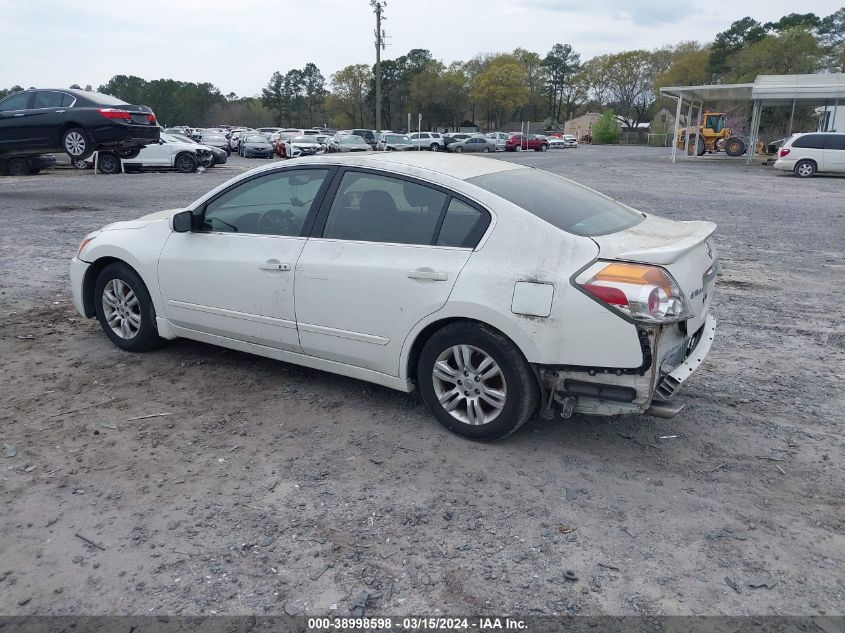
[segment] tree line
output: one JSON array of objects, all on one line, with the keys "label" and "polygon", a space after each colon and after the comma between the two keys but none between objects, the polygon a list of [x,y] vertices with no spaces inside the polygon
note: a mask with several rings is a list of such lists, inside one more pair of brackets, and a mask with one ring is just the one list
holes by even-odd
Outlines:
[{"label": "tree line", "polygon": [[[385,129],[404,129],[410,112],[414,128],[421,113],[424,128],[458,127],[467,119],[483,127],[496,128],[509,122],[529,120],[550,128],[587,111],[613,110],[629,127],[648,120],[664,102],[659,97],[660,86],[750,82],[759,74],[842,72],[845,67],[845,7],[827,16],[792,13],[774,22],[762,23],[748,16],[736,21],[709,42],[686,41],[652,50],[640,49],[602,55],[585,60],[570,44],[558,43],[543,55],[520,47],[509,52],[481,53],[465,61],[442,62],[425,49],[412,49],[405,55],[381,61],[382,119]],[[164,79],[149,80],[117,74],[97,89],[132,103],[150,105],[165,125],[210,125],[226,123],[260,126],[308,127],[322,125],[338,128],[373,127],[375,116],[375,67],[368,64],[351,64],[326,78],[315,64],[309,63],[302,68],[274,72],[266,86],[255,96],[239,97],[233,93],[225,94],[212,83],[195,83]],[[0,97],[20,87],[0,91]]]}]

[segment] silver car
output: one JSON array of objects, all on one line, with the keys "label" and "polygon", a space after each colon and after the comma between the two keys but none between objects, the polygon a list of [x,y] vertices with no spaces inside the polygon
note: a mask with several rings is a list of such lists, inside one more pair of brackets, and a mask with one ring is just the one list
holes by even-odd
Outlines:
[{"label": "silver car", "polygon": [[337,135],[332,141],[329,147],[329,152],[361,152],[372,151],[372,147],[362,137],[355,135]]},{"label": "silver car", "polygon": [[379,136],[376,146],[376,150],[383,151],[405,151],[413,149],[415,147],[410,141],[409,137],[406,135],[390,133],[384,133]]},{"label": "silver car", "polygon": [[475,136],[448,144],[448,150],[455,153],[468,152],[480,152],[487,153],[495,151],[496,147],[495,142],[484,137],[476,136]]}]

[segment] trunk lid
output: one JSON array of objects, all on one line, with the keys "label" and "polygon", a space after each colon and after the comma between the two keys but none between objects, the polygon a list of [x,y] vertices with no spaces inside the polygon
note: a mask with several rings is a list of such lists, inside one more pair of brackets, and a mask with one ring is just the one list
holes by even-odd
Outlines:
[{"label": "trunk lid", "polygon": [[716,227],[715,223],[700,221],[676,221],[649,215],[642,223],[624,231],[591,238],[599,245],[601,259],[612,259],[658,265],[666,269],[676,281],[692,309],[693,315],[688,321],[688,331],[691,335],[703,324],[708,313],[715,283],[715,274],[718,269],[717,256],[712,237]]}]

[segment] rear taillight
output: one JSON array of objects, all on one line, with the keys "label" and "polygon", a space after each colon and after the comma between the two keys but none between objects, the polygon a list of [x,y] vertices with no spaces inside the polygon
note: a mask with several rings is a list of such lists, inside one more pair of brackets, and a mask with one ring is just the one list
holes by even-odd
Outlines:
[{"label": "rear taillight", "polygon": [[779,157],[785,157],[790,154],[791,149],[786,148],[784,148],[779,150]]},{"label": "rear taillight", "polygon": [[661,267],[639,264],[600,261],[581,273],[576,280],[576,284],[591,296],[611,309],[642,323],[662,324],[677,322],[691,315],[690,307],[677,284],[670,274]]},{"label": "rear taillight", "polygon": [[98,110],[101,115],[105,117],[110,119],[114,119],[131,120],[132,115],[128,111],[115,108],[102,108]]},{"label": "rear taillight", "polygon": [[157,118],[155,114],[154,113],[150,113],[149,116],[149,123],[151,123],[152,124],[157,122]]}]

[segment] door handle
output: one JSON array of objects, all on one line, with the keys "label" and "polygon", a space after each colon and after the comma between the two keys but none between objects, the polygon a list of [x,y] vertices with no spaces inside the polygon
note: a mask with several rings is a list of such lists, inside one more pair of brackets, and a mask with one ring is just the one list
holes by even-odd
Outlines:
[{"label": "door handle", "polygon": [[275,259],[270,259],[263,264],[258,267],[262,270],[269,271],[290,271],[291,267],[289,263],[282,263]]},{"label": "door handle", "polygon": [[427,268],[421,268],[408,272],[407,277],[413,279],[440,281],[444,281],[448,280],[448,274],[445,272],[437,271]]}]

